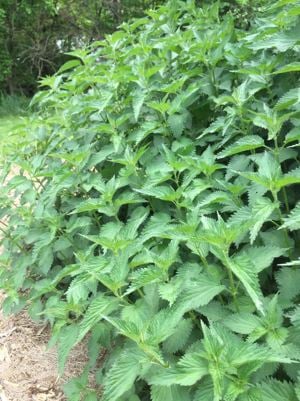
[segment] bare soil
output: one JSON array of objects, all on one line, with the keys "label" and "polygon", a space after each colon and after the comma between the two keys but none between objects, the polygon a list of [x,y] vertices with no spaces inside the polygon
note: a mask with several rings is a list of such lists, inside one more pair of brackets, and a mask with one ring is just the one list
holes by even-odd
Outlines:
[{"label": "bare soil", "polygon": [[80,344],[71,352],[64,376],[60,378],[58,374],[57,352],[56,348],[47,349],[47,344],[50,336],[48,327],[41,326],[34,323],[24,311],[14,316],[5,317],[0,312],[0,401],[65,401],[62,389],[63,384],[70,378],[80,374],[87,360],[86,344]]},{"label": "bare soil", "polygon": [[[63,377],[59,377],[58,370],[58,357],[56,348],[49,349],[47,345],[50,338],[50,332],[49,327],[42,326],[37,324],[32,321],[25,310],[16,315],[5,317],[0,308],[0,401],[66,401],[62,390],[63,384],[67,382],[70,378],[78,376],[82,371],[87,361],[87,345],[85,340],[79,344],[71,351]],[[16,167],[7,178],[8,180],[18,173],[18,169]],[[94,377],[90,377],[90,383],[91,387],[96,388]],[[0,292],[0,307],[4,298],[4,294]],[[0,245],[0,255],[3,250]]]}]

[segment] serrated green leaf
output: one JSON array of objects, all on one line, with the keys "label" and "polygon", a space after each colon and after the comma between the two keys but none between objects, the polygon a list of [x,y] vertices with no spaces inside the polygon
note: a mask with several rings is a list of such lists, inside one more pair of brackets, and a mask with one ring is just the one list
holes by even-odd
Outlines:
[{"label": "serrated green leaf", "polygon": [[297,204],[294,209],[290,212],[289,216],[284,219],[281,228],[287,228],[292,231],[300,228],[300,203],[297,203]]},{"label": "serrated green leaf", "polygon": [[257,328],[257,326],[261,325],[262,323],[261,319],[258,317],[252,314],[244,312],[240,312],[233,315],[231,315],[225,318],[222,322],[225,326],[229,328],[233,331],[237,333],[244,334],[249,334]]},{"label": "serrated green leaf", "polygon": [[185,127],[185,116],[180,114],[174,114],[168,117],[168,123],[170,127],[173,134],[177,137],[181,136]]},{"label": "serrated green leaf", "polygon": [[269,379],[269,380],[257,386],[259,390],[260,395],[262,401],[279,401],[284,399],[288,401],[298,401],[294,391],[294,387],[291,383],[285,382],[281,382],[277,380],[273,379]]},{"label": "serrated green leaf", "polygon": [[81,341],[88,332],[88,331],[92,329],[96,323],[97,323],[102,319],[104,315],[106,316],[118,307],[118,299],[113,297],[103,296],[105,295],[100,294],[91,302],[82,320],[79,325],[79,332],[77,342]]},{"label": "serrated green leaf", "polygon": [[174,308],[182,314],[190,310],[193,310],[201,306],[208,304],[214,297],[222,292],[226,288],[215,281],[203,274],[187,284],[185,289],[181,292],[180,297],[174,304]]},{"label": "serrated green leaf", "polygon": [[195,383],[203,377],[209,373],[207,361],[198,354],[194,353],[184,355],[175,367],[167,368],[160,368],[155,374],[151,376],[150,381],[151,384],[163,386],[169,386],[175,384],[179,384],[183,386],[189,386]]},{"label": "serrated green leaf", "polygon": [[63,375],[64,368],[69,354],[72,348],[76,345],[78,337],[79,329],[78,325],[68,325],[70,326],[65,326],[60,332],[58,343],[58,359],[59,373]]},{"label": "serrated green leaf", "polygon": [[141,356],[137,353],[128,351],[122,354],[111,368],[108,373],[105,380],[104,385],[104,401],[117,401],[126,391],[130,390],[133,385],[135,380],[138,376],[140,372],[139,357]]},{"label": "serrated green leaf", "polygon": [[274,210],[278,208],[278,203],[270,201],[268,198],[264,197],[257,199],[255,203],[252,208],[252,218],[253,224],[251,228],[250,229],[250,240],[252,245],[254,242],[260,230],[263,225],[268,219],[270,217]]},{"label": "serrated green leaf", "polygon": [[145,100],[146,96],[144,92],[140,90],[137,90],[133,95],[133,103],[132,101],[133,109],[134,113],[135,121],[138,121],[141,109]]},{"label": "serrated green leaf", "polygon": [[300,279],[300,269],[295,270],[289,267],[285,267],[278,271],[275,277],[278,284],[279,290],[279,296],[282,302],[288,302],[294,298],[294,297],[300,293],[300,289],[298,284]]},{"label": "serrated green leaf", "polygon": [[222,158],[230,156],[250,150],[256,149],[260,147],[264,146],[264,142],[262,138],[258,136],[254,135],[250,135],[252,136],[247,136],[243,137],[235,142],[220,153],[218,154],[217,158]]},{"label": "serrated green leaf", "polygon": [[237,256],[233,259],[228,259],[228,265],[231,270],[236,277],[241,281],[245,288],[248,294],[253,301],[256,307],[260,312],[264,313],[264,310],[262,300],[262,295],[259,283],[257,274],[249,258],[241,256]]},{"label": "serrated green leaf", "polygon": [[294,72],[300,71],[300,62],[293,62],[295,63],[290,63],[276,70],[273,74],[281,74],[285,73]]},{"label": "serrated green leaf", "polygon": [[151,386],[151,400],[154,401],[190,401],[191,399],[190,395],[189,394],[186,390],[179,386],[174,385],[166,387],[167,386],[160,386],[155,385]]},{"label": "serrated green leaf", "polygon": [[176,328],[176,331],[164,342],[163,347],[168,353],[176,353],[177,351],[182,350],[185,346],[191,333],[193,326],[193,322],[189,319],[182,319]]}]

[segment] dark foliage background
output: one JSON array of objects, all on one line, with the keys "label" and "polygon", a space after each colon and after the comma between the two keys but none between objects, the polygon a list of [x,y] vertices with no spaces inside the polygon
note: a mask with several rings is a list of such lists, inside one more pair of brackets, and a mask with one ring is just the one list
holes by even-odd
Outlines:
[{"label": "dark foliage background", "polygon": [[[0,93],[19,94],[30,96],[36,92],[39,79],[44,76],[53,74],[68,58],[66,52],[103,38],[108,33],[112,33],[122,22],[145,15],[148,9],[154,8],[166,2],[164,0],[15,0],[0,0]],[[236,24],[242,28],[246,29],[260,7],[266,0],[233,0],[228,2],[222,2],[220,6],[222,14],[230,13],[234,15]],[[196,5],[210,4],[212,0],[199,0]]]},{"label": "dark foliage background", "polygon": [[67,58],[64,53],[95,40],[103,38],[105,34],[113,32],[117,26],[131,18],[143,15],[148,8],[153,8],[165,1],[162,0],[40,0],[0,0],[0,92],[12,94],[21,94],[30,96],[36,91],[39,79],[43,76],[54,73]]}]

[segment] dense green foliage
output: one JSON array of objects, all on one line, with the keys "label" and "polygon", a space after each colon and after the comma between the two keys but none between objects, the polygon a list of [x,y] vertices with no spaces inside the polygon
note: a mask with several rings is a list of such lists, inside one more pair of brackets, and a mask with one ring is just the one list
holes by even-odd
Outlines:
[{"label": "dense green foliage", "polygon": [[[89,363],[83,375],[65,387],[70,400],[140,401],[300,401],[300,288],[299,251],[300,206],[299,202],[300,74],[300,3],[296,0],[280,0],[259,7],[249,27],[235,22],[233,13],[219,13],[219,2],[199,8],[191,1],[172,1],[147,17],[123,26],[121,30],[83,50],[74,52],[75,59],[65,64],[55,76],[44,79],[43,83],[48,89],[36,95],[34,103],[39,105],[40,112],[28,120],[23,129],[27,136],[5,164],[1,192],[1,228],[5,250],[1,258],[1,284],[8,296],[4,304],[5,311],[16,311],[27,305],[32,316],[50,321],[53,331],[53,342],[57,341],[62,371],[70,349],[89,333]],[[96,370],[97,381],[103,386],[103,395],[87,387],[89,369]],[[5,181],[6,175],[17,167],[19,174]]]},{"label": "dense green foliage", "polygon": [[104,34],[113,32],[120,23],[134,17],[143,15],[147,8],[154,7],[162,2],[161,0],[89,0],[85,1],[79,0],[0,0],[0,91],[30,95],[35,92],[37,85],[37,80],[46,75],[54,73],[66,58],[65,53],[82,43],[87,43],[97,39],[103,38]]}]

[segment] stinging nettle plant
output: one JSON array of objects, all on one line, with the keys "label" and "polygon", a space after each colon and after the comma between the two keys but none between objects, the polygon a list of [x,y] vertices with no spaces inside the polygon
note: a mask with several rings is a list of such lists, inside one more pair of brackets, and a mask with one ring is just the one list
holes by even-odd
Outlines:
[{"label": "stinging nettle plant", "polygon": [[[15,312],[26,306],[33,318],[47,320],[52,328],[52,343],[57,342],[62,372],[70,350],[88,334],[89,340],[89,362],[81,377],[71,381],[65,389],[70,400],[145,401],[300,401],[300,259],[299,242],[300,216],[299,191],[300,177],[299,154],[300,124],[300,5],[298,0],[280,0],[275,2],[263,2],[245,29],[236,23],[232,12],[222,13],[221,1],[199,7],[192,1],[173,1],[142,18],[122,26],[120,30],[88,49],[72,52],[75,58],[64,65],[55,76],[45,78],[42,83],[47,89],[37,94],[33,101],[40,109],[24,122],[22,140],[3,162],[0,212],[3,252],[1,258],[1,286],[7,294],[3,307],[6,312]],[[89,370],[95,372],[100,391],[88,388]]]}]

